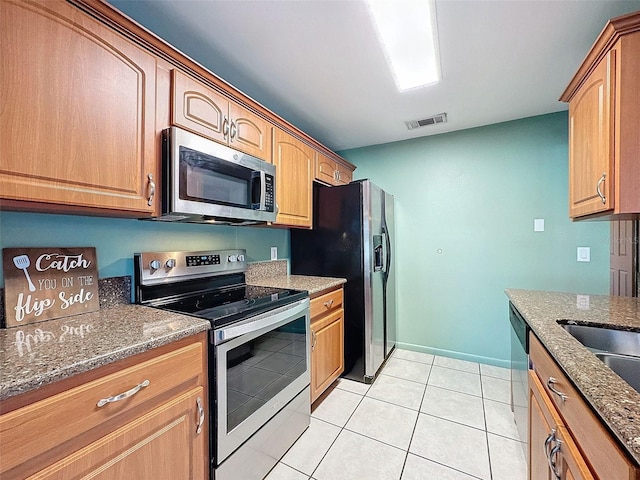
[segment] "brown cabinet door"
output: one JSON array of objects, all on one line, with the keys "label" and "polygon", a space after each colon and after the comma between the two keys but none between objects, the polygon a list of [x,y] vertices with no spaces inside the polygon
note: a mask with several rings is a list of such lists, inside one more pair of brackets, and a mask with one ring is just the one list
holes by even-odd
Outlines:
[{"label": "brown cabinet door", "polygon": [[312,228],[312,186],[314,167],[314,151],[307,145],[285,132],[273,127],[273,157],[272,162],[276,167],[276,200],[279,210],[276,223],[282,225]]},{"label": "brown cabinet door", "polygon": [[230,131],[230,145],[237,149],[266,161],[271,162],[271,136],[270,132],[271,126],[267,121],[237,104],[231,102],[229,111],[231,120]]},{"label": "brown cabinet door", "polygon": [[337,184],[340,185],[347,184],[351,182],[353,178],[353,171],[342,166],[341,164],[337,163],[338,180]]},{"label": "brown cabinet door", "polygon": [[553,467],[561,480],[595,480],[588,467],[573,438],[565,426],[562,419],[549,398],[543,386],[535,372],[530,370],[529,375],[529,480],[556,480],[556,474],[550,469]]},{"label": "brown cabinet door", "polygon": [[0,149],[2,160],[0,175],[0,197],[6,200],[29,201],[51,205],[50,211],[66,211],[64,206],[89,207],[119,211],[121,215],[146,216],[154,211],[157,198],[149,205],[151,182],[157,180],[158,165],[155,141],[155,57],[66,2],[30,2],[5,0],[0,3],[0,44],[2,63],[0,75]]},{"label": "brown cabinet door", "polygon": [[613,186],[614,182],[612,132],[612,90],[615,83],[615,49],[601,61],[572,99],[569,106],[569,208],[571,218],[606,211],[613,209]]},{"label": "brown cabinet door", "polygon": [[228,115],[229,111],[229,100],[225,97],[195,80],[175,68],[172,72],[172,107],[171,118],[172,124],[199,134],[210,139],[227,144],[229,136],[230,126]]},{"label": "brown cabinet door", "polygon": [[199,405],[204,408],[204,391],[202,387],[197,387],[171,400],[110,434],[72,454],[31,477],[42,479],[68,478],[122,479],[127,478],[163,480],[188,479],[203,479],[207,477],[206,460],[207,429],[197,430],[197,424],[200,420]]},{"label": "brown cabinet door", "polygon": [[548,464],[546,454],[549,450],[547,442],[555,425],[548,407],[544,402],[540,400],[540,395],[547,395],[543,390],[541,393],[536,383],[530,371],[529,412],[529,480],[552,480],[552,473]]},{"label": "brown cabinet door", "polygon": [[316,164],[315,171],[315,179],[324,183],[331,185],[335,185],[338,183],[337,176],[337,169],[336,162],[331,159],[325,155],[321,153],[317,152]]},{"label": "brown cabinet door", "polygon": [[344,370],[343,331],[343,321],[344,311],[341,309],[329,314],[318,321],[313,322],[311,326],[312,332],[311,384],[311,402],[315,401],[319,396]]}]

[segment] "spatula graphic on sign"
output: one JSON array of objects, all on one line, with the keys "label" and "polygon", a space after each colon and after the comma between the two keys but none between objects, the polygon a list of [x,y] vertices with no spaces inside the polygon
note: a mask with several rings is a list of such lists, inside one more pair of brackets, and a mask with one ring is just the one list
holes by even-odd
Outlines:
[{"label": "spatula graphic on sign", "polygon": [[27,269],[30,265],[30,258],[26,255],[18,255],[13,258],[14,265],[19,269],[23,270],[24,273],[29,285],[29,291],[33,293],[36,289],[31,279]]}]

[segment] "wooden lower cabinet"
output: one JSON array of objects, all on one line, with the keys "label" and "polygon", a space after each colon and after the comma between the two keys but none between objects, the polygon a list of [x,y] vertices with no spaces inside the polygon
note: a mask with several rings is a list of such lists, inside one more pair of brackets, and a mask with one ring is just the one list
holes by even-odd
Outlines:
[{"label": "wooden lower cabinet", "polygon": [[312,403],[335,381],[344,370],[344,311],[342,307],[343,301],[343,289],[341,288],[311,299],[311,330],[312,334],[311,353],[311,399]]},{"label": "wooden lower cabinet", "polygon": [[561,479],[590,480],[594,479],[569,432],[564,426],[563,422],[546,393],[535,373],[529,370],[529,426],[529,480],[554,480]]},{"label": "wooden lower cabinet", "polygon": [[[2,460],[0,464],[0,478],[6,480],[31,478],[38,479],[100,478],[117,480],[127,478],[158,480],[190,479],[203,480],[208,476],[208,402],[206,374],[206,334],[203,333],[67,379],[43,388],[46,392],[41,395],[36,391],[23,394],[27,398],[23,405],[20,397],[9,398],[3,405],[0,421],[0,443],[2,447]],[[129,394],[124,398],[99,405],[101,399],[108,399],[125,392]]]},{"label": "wooden lower cabinet", "polygon": [[[529,480],[563,480],[567,479],[626,480],[640,480],[640,472],[621,449],[606,428],[559,366],[534,334],[530,334],[530,358],[534,368],[529,373]],[[554,462],[558,477],[550,470],[549,459]],[[556,445],[559,450],[551,452]]]},{"label": "wooden lower cabinet", "polygon": [[198,405],[204,399],[204,389],[199,387],[173,399],[121,428],[32,476],[28,479],[59,479],[82,478],[111,479],[135,478],[140,479],[204,479],[206,473],[203,443],[205,439],[204,435],[197,433]]}]

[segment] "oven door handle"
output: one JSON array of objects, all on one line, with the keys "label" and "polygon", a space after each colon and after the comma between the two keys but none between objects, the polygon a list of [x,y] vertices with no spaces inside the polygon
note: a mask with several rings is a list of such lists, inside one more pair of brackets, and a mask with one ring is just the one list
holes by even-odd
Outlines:
[{"label": "oven door handle", "polygon": [[276,327],[291,321],[291,317],[298,314],[302,314],[309,308],[310,302],[308,298],[293,303],[261,314],[216,330],[214,330],[214,344],[219,345],[240,336],[265,329],[267,330]]}]

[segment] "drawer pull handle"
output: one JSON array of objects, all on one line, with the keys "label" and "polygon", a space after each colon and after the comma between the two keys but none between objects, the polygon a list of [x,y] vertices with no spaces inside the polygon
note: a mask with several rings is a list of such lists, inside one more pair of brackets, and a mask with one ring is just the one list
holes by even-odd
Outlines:
[{"label": "drawer pull handle", "polygon": [[323,304],[326,308],[331,308],[333,304],[334,300],[332,299],[328,301]]},{"label": "drawer pull handle", "polygon": [[202,430],[202,424],[203,426],[205,416],[201,398],[197,397],[196,401],[197,405],[197,411],[198,415],[197,424],[196,434],[200,434]]},{"label": "drawer pull handle", "polygon": [[110,403],[117,402],[130,397],[138,393],[141,389],[146,387],[150,384],[149,380],[144,380],[144,381],[131,389],[127,391],[117,395],[102,399],[97,402],[97,407],[102,407]]},{"label": "drawer pull handle", "polygon": [[553,385],[557,383],[557,380],[553,377],[549,377],[547,382],[547,386],[551,392],[552,391],[555,394],[560,397],[560,399],[564,402],[568,397],[567,395],[563,393],[556,389]]}]

